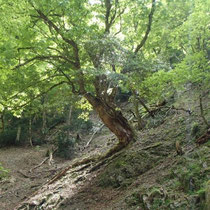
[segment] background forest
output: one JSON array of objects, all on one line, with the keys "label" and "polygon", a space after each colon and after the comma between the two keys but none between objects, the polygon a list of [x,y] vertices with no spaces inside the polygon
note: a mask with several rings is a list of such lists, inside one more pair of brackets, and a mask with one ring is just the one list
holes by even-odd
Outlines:
[{"label": "background forest", "polygon": [[[167,144],[176,146],[166,146],[168,154],[174,150],[180,156],[194,151],[195,144],[202,145],[208,141],[210,124],[209,100],[210,80],[210,50],[209,46],[210,28],[209,14],[210,4],[209,0],[74,0],[0,0],[0,148],[29,146],[35,148],[47,148],[49,160],[54,156],[67,159],[72,159],[79,156],[92,142],[97,135],[115,135],[117,143],[106,143],[110,148],[102,159],[108,159],[125,148],[131,143],[142,148],[148,147],[155,148],[163,144],[160,136],[167,136]],[[199,159],[191,169],[189,158],[177,160],[179,165],[186,166],[185,176],[188,180],[182,180],[176,185],[184,185],[184,192],[199,196],[193,205],[198,209],[208,209],[206,188],[208,179],[209,166],[206,166],[201,179],[198,172],[203,170],[199,164],[206,163],[208,158],[209,144],[197,150]],[[128,165],[134,160],[129,156],[138,153],[126,149],[124,159],[117,160],[114,170],[110,165],[106,168],[99,181],[99,186],[126,187],[133,183],[130,179],[140,175],[134,170],[129,177],[121,171],[122,167],[128,169]],[[164,193],[153,186],[152,190],[145,198],[135,192],[127,197],[125,209],[134,209],[140,206],[144,209],[173,209]],[[0,158],[0,181],[10,174],[5,166],[1,166]],[[145,163],[153,157],[152,152],[148,157],[138,155],[132,158]],[[160,161],[167,156],[162,154],[154,159]],[[175,205],[174,209],[186,209],[186,206],[182,207]],[[104,150],[104,144],[109,138],[104,137],[102,144]],[[155,136],[157,142],[153,142],[152,132]],[[173,172],[171,179],[179,175]],[[200,149],[204,157],[199,155]],[[115,175],[109,174],[115,170]],[[192,181],[193,176],[197,177]],[[199,179],[203,181],[198,183]]]}]

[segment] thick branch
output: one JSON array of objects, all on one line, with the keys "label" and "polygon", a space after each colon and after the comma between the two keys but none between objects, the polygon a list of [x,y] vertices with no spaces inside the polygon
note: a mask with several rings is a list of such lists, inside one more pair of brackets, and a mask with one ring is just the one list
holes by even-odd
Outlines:
[{"label": "thick branch", "polygon": [[122,10],[119,14],[120,15],[117,15],[118,5],[119,4],[118,0],[115,0],[115,6],[113,14],[111,15],[112,6],[114,5],[111,4],[111,0],[105,0],[106,13],[105,16],[105,33],[109,33],[110,31],[111,26],[114,24],[115,20],[123,14],[125,9]]},{"label": "thick branch", "polygon": [[80,68],[80,67],[79,50],[77,45],[75,41],[71,39],[65,37],[61,30],[44,14],[41,10],[37,9],[33,6],[35,10],[36,10],[39,15],[39,18],[41,18],[49,28],[51,31],[52,27],[62,38],[65,42],[72,46],[73,50],[74,50],[75,62],[75,67]]},{"label": "thick branch", "polygon": [[148,15],[149,20],[148,22],[147,29],[143,38],[140,43],[141,44],[138,44],[135,50],[135,54],[137,54],[142,47],[143,47],[147,40],[149,34],[151,30],[151,28],[153,16],[155,9],[155,0],[152,0],[152,6],[149,16]]},{"label": "thick branch", "polygon": [[110,26],[109,25],[109,19],[112,5],[110,1],[111,0],[105,0],[106,13],[105,18],[105,32],[109,33]]}]

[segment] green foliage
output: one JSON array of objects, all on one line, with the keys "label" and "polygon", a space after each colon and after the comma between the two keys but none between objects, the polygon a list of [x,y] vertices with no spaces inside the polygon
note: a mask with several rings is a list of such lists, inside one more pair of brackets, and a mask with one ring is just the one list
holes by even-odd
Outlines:
[{"label": "green foliage", "polygon": [[77,109],[73,111],[72,116],[70,127],[69,125],[68,128],[70,131],[79,132],[86,132],[90,131],[93,125],[92,121],[90,119],[86,118],[87,116],[85,118],[85,119],[80,116],[84,113],[84,111],[80,109]]},{"label": "green foliage", "polygon": [[140,90],[143,96],[144,94],[150,102],[151,100],[151,103],[157,103],[158,101],[162,101],[167,98],[167,99],[173,94],[174,90],[171,79],[172,79],[169,73],[163,70],[161,70],[157,72],[148,77],[141,83]]},{"label": "green foliage", "polygon": [[16,138],[17,130],[15,129],[11,129],[13,130],[5,130],[4,132],[0,133],[0,147],[9,146],[16,145],[16,140],[15,142]]},{"label": "green foliage", "polygon": [[175,71],[172,71],[173,81],[174,86],[178,88],[182,88],[184,84],[186,84],[190,83],[195,85],[197,84],[202,89],[207,88],[207,90],[210,86],[209,87],[210,73],[210,67],[209,67],[207,55],[203,52],[199,52],[186,56],[185,58],[181,63],[176,66]]},{"label": "green foliage", "polygon": [[86,121],[88,121],[89,117],[89,113],[92,109],[92,107],[88,101],[85,99],[83,98],[77,102],[76,103],[76,108],[78,108],[83,111],[79,114],[78,118],[82,119]]},{"label": "green foliage", "polygon": [[115,162],[110,164],[103,173],[100,177],[99,181],[99,185],[103,187],[106,187],[111,186],[115,188],[122,187],[126,187],[130,185],[132,181],[132,178],[136,177],[153,167],[151,163],[155,164],[155,161],[153,157],[149,157],[147,153],[142,151],[141,153],[137,152],[136,152],[132,154],[126,154],[123,156],[118,158]]},{"label": "green foliage", "polygon": [[142,201],[140,193],[136,192],[133,193],[129,196],[125,198],[125,200],[126,204],[130,207],[135,206],[137,206],[141,205]]},{"label": "green foliage", "polygon": [[55,144],[57,147],[56,155],[63,158],[68,159],[72,157],[73,153],[73,148],[76,141],[75,139],[71,137],[70,139],[69,136],[65,133],[59,133],[59,134],[56,140]]},{"label": "green foliage", "polygon": [[200,133],[200,127],[198,123],[194,122],[192,125],[191,132],[192,136],[198,137]]},{"label": "green foliage", "polygon": [[9,171],[2,166],[0,162],[0,180],[4,178],[8,177],[9,173]]},{"label": "green foliage", "polygon": [[[100,88],[95,85],[96,78],[105,74],[110,86],[125,88],[128,93],[134,88],[146,102],[150,104],[158,103],[164,99],[168,100],[175,92],[181,89],[197,88],[202,93],[210,87],[209,61],[209,22],[208,18],[209,4],[208,0],[198,0],[156,1],[152,24],[148,26],[151,9],[151,0],[139,1],[111,1],[110,12],[102,0],[95,3],[85,0],[79,1],[75,0],[69,1],[52,0],[44,1],[33,0],[29,1],[23,0],[8,0],[0,4],[1,15],[0,20],[0,81],[1,85],[0,90],[0,112],[6,110],[15,116],[21,118],[29,118],[37,115],[40,120],[43,112],[47,110],[48,120],[53,122],[52,118],[63,114],[67,106],[72,105],[83,110],[78,117],[87,120],[91,105],[84,99],[79,98],[89,92],[95,96],[105,96],[106,87]],[[80,125],[81,129],[90,129],[91,126],[80,121],[76,123],[72,120],[72,130]],[[135,47],[148,38],[139,52],[135,54]],[[100,89],[100,93],[96,93],[98,88]],[[149,29],[150,33],[145,36]],[[101,81],[98,82],[102,86]]]}]

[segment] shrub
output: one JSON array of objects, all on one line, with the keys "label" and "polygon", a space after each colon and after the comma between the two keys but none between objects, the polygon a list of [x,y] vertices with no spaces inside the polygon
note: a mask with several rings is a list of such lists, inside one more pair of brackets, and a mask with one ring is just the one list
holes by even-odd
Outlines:
[{"label": "shrub", "polygon": [[76,141],[73,137],[69,138],[67,134],[62,132],[63,133],[59,133],[59,135],[57,137],[55,144],[57,147],[56,155],[63,158],[67,159],[72,157],[73,153],[73,148]]},{"label": "shrub", "polygon": [[9,173],[9,171],[4,168],[1,164],[0,162],[0,180],[3,178],[7,177]]},{"label": "shrub", "polygon": [[199,136],[200,131],[200,127],[198,123],[196,122],[194,122],[192,126],[191,131],[192,136],[197,137]]},{"label": "shrub", "polygon": [[0,133],[0,145],[1,147],[14,145],[16,144],[15,139],[16,141],[16,136],[17,132],[14,128],[13,130],[5,130],[4,132]]}]

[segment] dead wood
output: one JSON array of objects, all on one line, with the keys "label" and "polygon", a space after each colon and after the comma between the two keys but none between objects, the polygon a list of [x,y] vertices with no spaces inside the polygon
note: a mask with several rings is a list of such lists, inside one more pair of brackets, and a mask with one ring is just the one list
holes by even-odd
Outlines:
[{"label": "dead wood", "polygon": [[[48,185],[50,185],[61,179],[64,176],[70,171],[72,172],[70,173],[77,173],[82,171],[86,169],[86,174],[94,171],[98,169],[103,165],[105,164],[109,164],[112,160],[118,156],[124,151],[125,147],[125,145],[119,145],[116,146],[103,155],[99,156],[97,156],[87,157],[81,160],[76,161],[69,166],[65,168],[57,174],[51,178],[48,182],[44,183],[40,189],[45,191],[46,190],[51,186]],[[21,202],[15,209],[21,209],[29,207],[31,205],[35,205],[30,203],[30,199],[38,195],[39,195],[40,191],[39,188],[38,190],[26,198],[25,201]],[[80,176],[72,183],[77,184],[77,182],[83,181],[83,177]],[[90,168],[90,169],[87,168],[91,167]],[[37,205],[39,205],[38,202]],[[70,170],[73,169],[75,170]]]},{"label": "dead wood", "polygon": [[210,129],[208,129],[207,132],[200,137],[196,140],[196,145],[197,143],[200,147],[200,145],[205,143],[209,141],[207,140],[210,140]]},{"label": "dead wood", "polygon": [[192,113],[193,112],[189,109],[179,108],[177,108],[173,106],[168,106],[162,105],[164,106],[154,106],[156,107],[152,109],[151,112],[152,113],[154,114],[163,109],[166,109],[167,111],[171,110],[182,111],[187,112],[190,116]]},{"label": "dead wood", "polygon": [[35,169],[41,166],[42,165],[49,159],[48,164],[51,165],[52,165],[53,154],[57,151],[58,148],[56,148],[52,151],[49,151],[49,156],[45,158],[44,159],[43,161],[34,167],[29,170],[30,173],[32,173],[34,169]]},{"label": "dead wood", "polygon": [[29,170],[30,173],[34,171],[33,170],[39,167],[45,163],[49,158],[49,156],[47,157],[39,164]]},{"label": "dead wood", "polygon": [[85,148],[89,146],[89,145],[92,141],[94,137],[98,132],[102,130],[102,129],[105,125],[103,123],[103,125],[99,127],[100,128],[96,130],[92,135],[90,139],[87,143],[85,147]]}]

